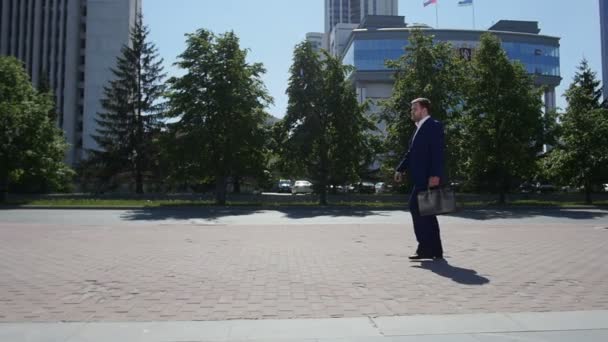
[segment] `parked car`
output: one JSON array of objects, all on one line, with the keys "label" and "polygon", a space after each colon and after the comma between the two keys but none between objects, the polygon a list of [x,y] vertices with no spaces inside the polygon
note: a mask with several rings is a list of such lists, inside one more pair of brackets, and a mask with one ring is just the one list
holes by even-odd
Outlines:
[{"label": "parked car", "polygon": [[532,184],[531,183],[526,181],[519,186],[519,189],[521,193],[531,193],[535,191],[536,189],[536,187]]},{"label": "parked car", "polygon": [[379,182],[375,184],[375,192],[378,193],[383,193],[387,192],[389,188],[387,184],[383,182]]},{"label": "parked car", "polygon": [[454,181],[450,182],[450,185],[453,190],[458,192],[459,191],[461,190],[462,184],[461,182],[456,180],[457,181]]},{"label": "parked car", "polygon": [[359,193],[363,193],[372,194],[375,192],[375,184],[371,182],[365,181],[358,183],[357,189]]},{"label": "parked car", "polygon": [[278,185],[278,192],[281,193],[290,193],[292,190],[292,185],[291,180],[280,179]]},{"label": "parked car", "polygon": [[308,181],[304,180],[299,180],[294,183],[294,184],[291,190],[292,194],[294,194],[294,195],[299,193],[308,194],[313,192],[312,184]]},{"label": "parked car", "polygon": [[557,190],[557,188],[555,185],[547,183],[542,183],[538,182],[536,186],[537,191],[540,193],[553,192]]},{"label": "parked car", "polygon": [[346,186],[340,185],[336,185],[335,188],[334,188],[337,193],[345,193],[346,191]]}]

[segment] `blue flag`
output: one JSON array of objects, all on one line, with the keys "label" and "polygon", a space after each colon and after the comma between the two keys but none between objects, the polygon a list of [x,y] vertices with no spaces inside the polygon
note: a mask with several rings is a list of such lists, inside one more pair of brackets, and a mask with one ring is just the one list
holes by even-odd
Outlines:
[{"label": "blue flag", "polygon": [[458,5],[461,6],[466,6],[473,5],[473,0],[462,0],[458,2]]}]

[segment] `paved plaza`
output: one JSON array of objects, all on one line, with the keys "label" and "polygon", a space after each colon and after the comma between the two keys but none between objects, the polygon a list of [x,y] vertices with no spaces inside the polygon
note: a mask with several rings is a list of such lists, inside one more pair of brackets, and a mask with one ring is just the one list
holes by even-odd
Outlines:
[{"label": "paved plaza", "polygon": [[229,210],[225,211],[176,209],[122,211],[0,210],[0,322],[122,322],[189,321],[382,317],[419,315],[608,310],[608,212],[594,209],[566,210],[541,210],[523,209],[512,212],[477,210],[441,218],[446,262],[410,262],[407,257],[416,248],[409,213],[399,211],[328,210],[295,209],[288,211]]}]

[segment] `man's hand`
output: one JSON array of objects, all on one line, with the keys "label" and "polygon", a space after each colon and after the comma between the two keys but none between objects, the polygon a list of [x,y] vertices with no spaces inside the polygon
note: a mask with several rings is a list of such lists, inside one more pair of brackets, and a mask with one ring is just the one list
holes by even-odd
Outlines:
[{"label": "man's hand", "polygon": [[440,185],[440,177],[431,177],[430,176],[428,185],[431,189],[431,187],[436,187]]},{"label": "man's hand", "polygon": [[402,173],[400,172],[395,172],[394,177],[395,182],[400,183],[402,180]]}]

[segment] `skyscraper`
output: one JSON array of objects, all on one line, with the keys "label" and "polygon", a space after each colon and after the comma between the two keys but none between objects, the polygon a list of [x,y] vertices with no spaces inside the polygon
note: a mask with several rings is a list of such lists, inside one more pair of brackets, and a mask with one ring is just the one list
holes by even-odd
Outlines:
[{"label": "skyscraper", "polygon": [[318,53],[322,47],[323,39],[323,33],[315,32],[310,32],[306,34],[306,40],[311,43],[313,50]]},{"label": "skyscraper", "polygon": [[603,89],[604,99],[608,99],[608,0],[599,0],[599,6],[601,34],[602,57],[602,61]]},{"label": "skyscraper", "polygon": [[394,16],[398,15],[398,0],[325,0],[325,34],[329,34],[335,26],[340,23],[349,24],[359,24],[364,17],[368,15],[387,15]]},{"label": "skyscraper", "polygon": [[92,135],[96,133],[97,125],[95,120],[101,109],[100,99],[103,95],[103,88],[112,77],[111,71],[123,46],[129,42],[130,31],[141,8],[141,0],[0,0],[0,55],[12,55],[22,60],[35,86],[48,85],[54,92],[58,117],[58,125],[62,128],[71,147],[66,157],[66,161],[71,164],[76,164],[83,156],[85,150],[97,148]]}]

